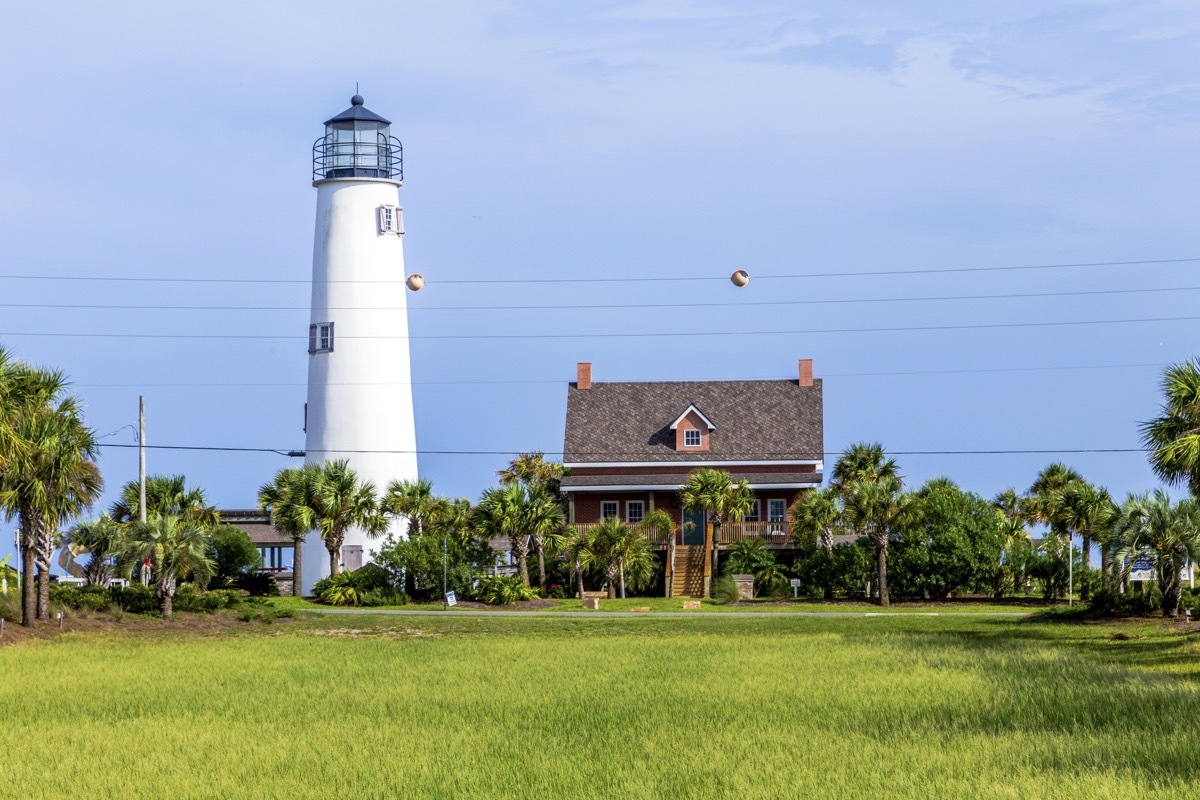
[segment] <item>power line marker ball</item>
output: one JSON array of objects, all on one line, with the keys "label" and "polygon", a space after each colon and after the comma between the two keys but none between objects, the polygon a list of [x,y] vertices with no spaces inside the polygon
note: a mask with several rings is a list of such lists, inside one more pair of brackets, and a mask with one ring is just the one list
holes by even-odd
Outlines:
[{"label": "power line marker ball", "polygon": [[414,292],[420,291],[425,286],[425,280],[420,273],[413,273],[406,279],[406,284],[409,289]]},{"label": "power line marker ball", "polygon": [[750,276],[748,272],[743,269],[738,269],[733,272],[730,279],[735,286],[740,288],[746,286],[750,281]]}]

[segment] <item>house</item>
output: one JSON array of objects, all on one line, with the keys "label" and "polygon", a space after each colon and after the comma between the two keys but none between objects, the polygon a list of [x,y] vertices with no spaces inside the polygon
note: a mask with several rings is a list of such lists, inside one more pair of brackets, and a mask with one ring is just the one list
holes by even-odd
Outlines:
[{"label": "house", "polygon": [[725,549],[741,538],[761,537],[773,548],[789,547],[787,510],[804,490],[820,486],[823,476],[823,428],[822,381],[813,377],[812,360],[799,360],[797,379],[684,382],[593,382],[591,363],[579,363],[576,382],[569,384],[563,462],[570,470],[561,487],[568,500],[568,520],[577,527],[595,524],[610,517],[636,524],[655,508],[667,511],[676,527],[673,535],[661,542],[667,593],[672,596],[698,596],[704,594],[711,580],[712,527],[702,513],[683,508],[677,493],[693,469],[716,468],[728,471],[735,481],[746,479],[758,498],[751,515],[721,525],[716,548]]},{"label": "house", "polygon": [[278,530],[271,524],[268,512],[255,509],[223,509],[219,511],[221,523],[235,527],[246,533],[259,551],[260,559],[259,571],[273,574],[282,595],[291,594],[291,585],[293,578],[294,541],[291,535]]}]

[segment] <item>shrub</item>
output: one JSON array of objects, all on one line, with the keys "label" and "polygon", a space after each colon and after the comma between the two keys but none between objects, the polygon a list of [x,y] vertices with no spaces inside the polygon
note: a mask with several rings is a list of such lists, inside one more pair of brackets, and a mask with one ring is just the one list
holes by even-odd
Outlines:
[{"label": "shrub", "polygon": [[235,579],[234,584],[238,589],[242,590],[255,597],[273,597],[281,595],[274,576],[268,573],[248,572],[240,575]]},{"label": "shrub", "polygon": [[260,555],[256,546],[245,532],[233,525],[223,525],[214,530],[209,554],[214,563],[215,569],[212,586],[223,587],[236,584],[241,577],[255,569],[260,564]]},{"label": "shrub", "polygon": [[739,602],[740,598],[738,588],[732,576],[733,575],[724,575],[718,579],[713,592],[713,601],[715,604],[722,605]]},{"label": "shrub", "polygon": [[1121,594],[1102,588],[1094,592],[1088,607],[1089,615],[1101,617],[1128,616],[1150,616],[1162,610],[1162,593],[1157,584],[1151,584],[1146,594],[1131,591]]},{"label": "shrub", "polygon": [[389,589],[372,589],[360,595],[360,605],[364,607],[374,607],[396,605],[406,605],[409,601],[409,596],[402,591]]},{"label": "shrub", "polygon": [[520,601],[535,599],[536,594],[532,588],[526,586],[518,576],[497,576],[481,578],[475,590],[475,595],[480,601],[494,605],[507,605]]},{"label": "shrub", "polygon": [[198,613],[211,613],[218,610],[237,608],[242,604],[242,598],[238,590],[224,589],[205,591],[193,584],[185,584],[177,590],[174,600],[174,608],[180,611]]},{"label": "shrub", "polygon": [[144,584],[131,583],[126,587],[115,587],[110,590],[113,602],[125,612],[139,614],[151,613],[159,610],[159,602],[152,587]]},{"label": "shrub", "polygon": [[21,618],[21,606],[20,597],[18,593],[11,591],[6,595],[0,593],[0,617],[11,622],[19,622]]}]

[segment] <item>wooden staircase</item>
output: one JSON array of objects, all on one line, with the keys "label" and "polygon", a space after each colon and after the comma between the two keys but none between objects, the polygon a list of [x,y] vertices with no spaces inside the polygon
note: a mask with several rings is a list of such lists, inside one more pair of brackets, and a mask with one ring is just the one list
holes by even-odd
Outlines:
[{"label": "wooden staircase", "polygon": [[677,545],[675,549],[674,577],[672,597],[682,597],[699,598],[704,596],[704,576],[706,564],[706,548],[701,545]]}]

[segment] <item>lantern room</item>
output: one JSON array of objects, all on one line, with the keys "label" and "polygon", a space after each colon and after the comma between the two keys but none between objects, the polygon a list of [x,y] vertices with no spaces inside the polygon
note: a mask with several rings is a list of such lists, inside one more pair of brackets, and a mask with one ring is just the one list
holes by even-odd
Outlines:
[{"label": "lantern room", "polygon": [[403,176],[402,144],[390,134],[390,121],[365,108],[363,98],[356,94],[351,99],[351,107],[325,122],[325,134],[313,145],[313,181],[339,178],[373,178],[401,181]]}]

